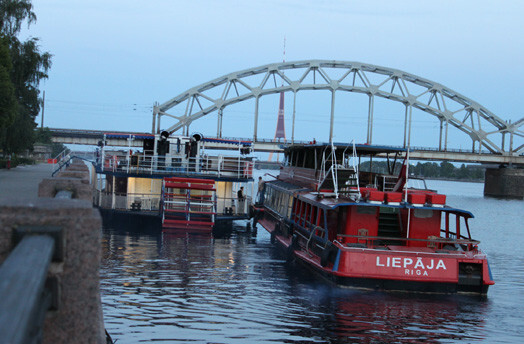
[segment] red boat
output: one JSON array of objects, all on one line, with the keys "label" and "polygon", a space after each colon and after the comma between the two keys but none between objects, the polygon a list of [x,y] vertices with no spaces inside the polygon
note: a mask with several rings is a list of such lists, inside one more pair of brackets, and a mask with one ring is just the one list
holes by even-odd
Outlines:
[{"label": "red boat", "polygon": [[[464,292],[486,294],[489,286],[494,284],[491,275],[486,255],[479,250],[477,241],[471,237],[468,221],[473,216],[470,212],[446,206],[446,196],[423,187],[415,188],[410,185],[413,180],[407,180],[409,162],[404,161],[398,175],[394,174],[397,159],[406,154],[405,149],[364,145],[323,145],[311,144],[290,146],[285,152],[285,162],[277,179],[265,183],[263,201],[256,205],[256,220],[271,233],[271,241],[285,249],[289,258],[304,264],[324,277],[340,285],[385,290],[449,293]],[[370,157],[369,172],[374,156],[387,159],[388,171],[384,174],[359,171],[360,161],[366,156]]]}]

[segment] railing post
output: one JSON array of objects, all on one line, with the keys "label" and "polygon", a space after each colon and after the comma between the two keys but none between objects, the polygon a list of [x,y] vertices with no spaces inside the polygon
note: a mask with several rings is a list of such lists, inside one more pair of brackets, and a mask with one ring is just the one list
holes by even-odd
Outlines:
[{"label": "railing post", "polygon": [[[91,200],[70,200],[46,198],[35,198],[26,203],[14,203],[0,200],[0,238],[0,261],[5,265],[12,257],[21,256],[24,262],[16,264],[16,276],[0,277],[0,286],[14,288],[14,281],[27,278],[33,282],[38,275],[43,276],[48,275],[55,280],[60,291],[56,302],[50,299],[42,301],[45,305],[51,303],[59,306],[57,310],[50,313],[45,313],[41,343],[71,343],[80,341],[88,343],[105,343],[99,285],[99,268],[101,252],[101,217],[92,207]],[[35,232],[29,236],[25,235],[18,245],[9,253],[9,249],[17,242],[13,239],[23,227],[37,229],[43,226],[60,226],[62,230],[62,238],[58,241]],[[23,287],[18,287],[15,293],[2,294],[1,309],[14,302],[28,309],[29,297],[19,296],[35,288],[32,282],[23,282]],[[0,326],[9,326],[7,321],[13,320],[13,327],[20,336],[28,333],[22,328],[23,321],[16,319],[13,313],[7,312],[7,320],[1,315]],[[63,261],[52,262],[49,266],[50,256],[46,251],[58,247],[56,242],[63,243]],[[22,343],[7,338],[1,330],[0,342],[13,343]],[[15,298],[13,302],[8,301],[6,295],[11,295]],[[38,297],[43,293],[30,291],[33,296]],[[29,323],[39,323],[34,317]],[[37,339],[27,342],[41,342]],[[45,260],[42,255],[49,256]],[[45,283],[44,276],[41,283]]]},{"label": "railing post", "polygon": [[113,174],[112,181],[112,204],[111,208],[114,209],[115,209],[115,201],[116,203],[115,196],[115,190],[116,182],[115,177]]}]

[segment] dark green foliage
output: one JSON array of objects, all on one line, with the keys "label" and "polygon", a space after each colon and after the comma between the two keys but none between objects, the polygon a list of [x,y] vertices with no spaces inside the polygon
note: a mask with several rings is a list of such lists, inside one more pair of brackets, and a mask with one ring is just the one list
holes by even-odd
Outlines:
[{"label": "dark green foliage", "polygon": [[35,132],[35,142],[41,144],[48,144],[52,143],[52,134],[50,130],[46,127],[47,128],[38,128]]},{"label": "dark green foliage", "polygon": [[51,131],[47,128],[39,128],[35,130],[35,143],[46,145],[51,147],[51,157],[55,157],[66,149],[66,146],[61,143],[52,142],[52,136]]},{"label": "dark green foliage", "polygon": [[0,30],[3,35],[10,37],[16,36],[20,31],[23,22],[27,20],[28,27],[32,23],[36,22],[36,15],[32,10],[33,6],[30,0],[0,0]]},{"label": "dark green foliage", "polygon": [[446,178],[451,178],[455,177],[455,169],[454,165],[448,162],[442,162],[440,165],[440,176]]},{"label": "dark green foliage", "polygon": [[6,38],[0,38],[0,128],[3,128],[12,124],[17,114],[17,101],[15,97],[15,91],[14,86],[11,80],[12,64],[8,45]]},{"label": "dark green foliage", "polygon": [[[459,169],[449,162],[443,162],[439,164],[432,162],[427,162],[423,163],[419,162],[415,165],[410,163],[409,170],[409,174],[412,175],[428,178],[443,179],[478,180],[483,180],[484,178],[485,169],[479,165],[471,165],[467,166],[463,163]],[[387,162],[383,161],[373,161],[372,168],[372,172],[384,174],[388,174]],[[365,162],[360,165],[360,171],[369,171],[369,162]],[[397,163],[395,167],[395,171],[394,175],[397,175],[400,171],[401,163]]]},{"label": "dark green foliage", "polygon": [[[31,159],[19,156],[13,156],[11,160],[11,168],[15,168],[19,165],[31,165],[35,163],[35,161]],[[0,158],[0,168],[7,168],[7,159],[5,158]]]},{"label": "dark green foliage", "polygon": [[[34,130],[36,126],[35,119],[40,110],[41,101],[39,97],[40,92],[38,88],[40,81],[48,77],[47,73],[51,65],[51,55],[46,52],[40,52],[37,38],[31,38],[24,42],[19,41],[17,37],[23,22],[27,21],[28,25],[36,21],[36,16],[32,11],[32,5],[30,0],[0,0],[0,32],[3,49],[7,49],[8,53],[6,58],[5,50],[0,50],[0,91],[2,96],[12,94],[15,98],[6,98],[7,102],[0,101],[0,148],[7,153],[17,153],[32,149],[35,139]],[[4,114],[3,107],[9,109]],[[7,75],[9,75],[11,86],[8,82]]]},{"label": "dark green foliage", "polygon": [[415,165],[411,165],[409,170],[411,174],[428,178],[433,178],[469,180],[482,180],[484,177],[485,169],[479,165],[468,165],[462,164],[460,168],[454,167],[456,166],[448,162],[443,162],[439,164],[432,162],[421,163],[419,162]]},{"label": "dark green foliage", "polygon": [[[367,161],[361,163],[360,166],[360,171],[364,171],[369,172],[371,169],[371,172],[383,174],[389,174],[398,175],[400,172],[402,166],[402,162],[397,161],[395,165],[394,166],[394,170],[392,171],[388,170],[393,167],[393,162],[391,161],[389,167],[386,161],[379,161],[375,160],[371,162]],[[370,170],[370,166],[371,164],[371,168]]]}]

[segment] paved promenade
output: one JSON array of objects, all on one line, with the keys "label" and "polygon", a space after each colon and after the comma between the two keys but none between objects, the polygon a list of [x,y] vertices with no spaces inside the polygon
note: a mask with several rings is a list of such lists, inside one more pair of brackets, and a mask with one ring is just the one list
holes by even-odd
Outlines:
[{"label": "paved promenade", "polygon": [[0,169],[0,200],[14,200],[32,198],[36,198],[38,195],[38,186],[42,179],[51,177],[53,165],[49,164],[39,164],[35,165],[19,166],[10,170],[4,169]]}]

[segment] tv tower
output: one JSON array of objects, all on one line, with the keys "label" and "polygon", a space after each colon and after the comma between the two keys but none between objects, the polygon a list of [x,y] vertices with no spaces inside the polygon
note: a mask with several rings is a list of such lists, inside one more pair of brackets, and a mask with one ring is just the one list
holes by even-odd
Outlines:
[{"label": "tv tower", "polygon": [[[277,124],[276,128],[275,135],[273,142],[280,142],[280,139],[283,139],[283,142],[286,142],[285,124],[284,117],[284,94],[283,90],[280,94],[279,108],[278,113]],[[285,49],[286,39],[284,36],[284,38],[283,62],[285,62]],[[273,153],[271,152],[269,156],[268,161],[272,161],[272,157]],[[278,153],[277,155],[277,162],[278,160]]]}]

